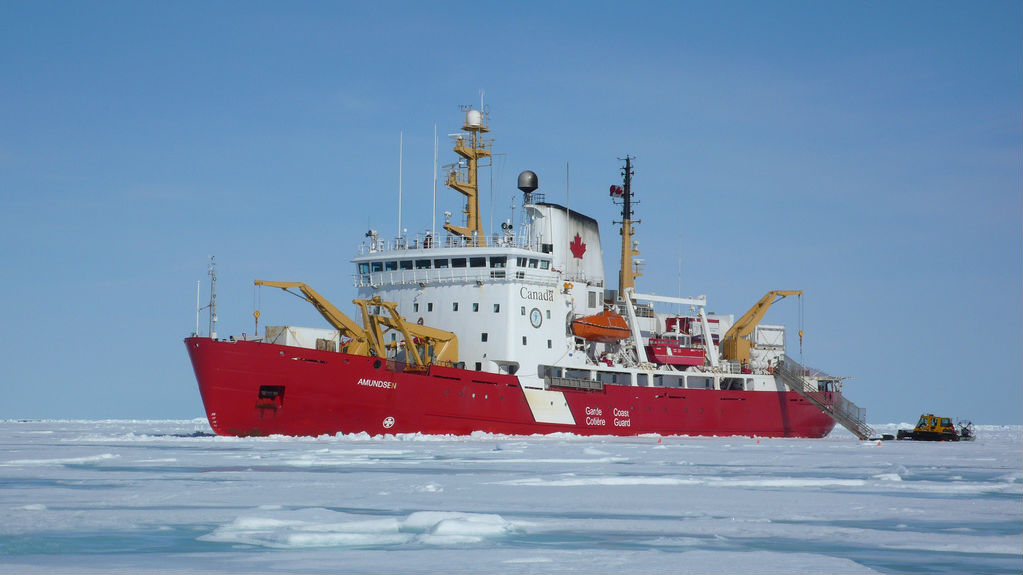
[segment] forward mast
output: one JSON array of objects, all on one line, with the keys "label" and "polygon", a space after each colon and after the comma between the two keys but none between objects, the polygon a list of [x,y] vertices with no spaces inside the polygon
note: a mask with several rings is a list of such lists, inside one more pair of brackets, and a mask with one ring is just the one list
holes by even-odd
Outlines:
[{"label": "forward mast", "polygon": [[459,226],[446,222],[443,228],[451,233],[466,239],[471,246],[486,247],[486,240],[482,229],[479,202],[478,169],[480,159],[491,157],[490,146],[491,142],[483,139],[482,134],[490,132],[484,113],[466,106],[465,110],[465,121],[462,129],[465,133],[455,134],[455,144],[453,150],[464,159],[465,164],[461,161],[454,165],[448,173],[446,185],[466,196],[466,203],[463,212],[466,217],[466,226]]}]

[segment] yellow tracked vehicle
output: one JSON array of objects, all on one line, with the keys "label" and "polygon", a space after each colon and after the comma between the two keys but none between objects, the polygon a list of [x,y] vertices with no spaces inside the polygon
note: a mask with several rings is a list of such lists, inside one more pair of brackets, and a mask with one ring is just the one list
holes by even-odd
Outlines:
[{"label": "yellow tracked vehicle", "polygon": [[899,429],[897,435],[897,439],[902,440],[940,441],[951,441],[970,440],[974,438],[972,422],[959,422],[958,427],[952,423],[951,418],[936,416],[932,414],[922,414],[914,430]]}]

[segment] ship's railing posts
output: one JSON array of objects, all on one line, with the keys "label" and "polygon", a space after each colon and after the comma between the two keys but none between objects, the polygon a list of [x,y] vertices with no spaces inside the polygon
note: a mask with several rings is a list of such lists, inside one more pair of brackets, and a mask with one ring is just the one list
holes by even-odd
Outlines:
[{"label": "ship's railing posts", "polygon": [[[480,236],[478,241],[448,233],[443,239],[437,237],[428,232],[423,232],[411,237],[405,235],[388,240],[367,234],[368,240],[361,241],[357,249],[358,255],[390,251],[430,249],[439,247],[450,248],[482,246],[486,244],[486,236]],[[489,238],[491,247],[513,247],[543,254],[539,239],[531,240],[527,237],[492,233]]]},{"label": "ship's railing posts", "polygon": [[513,275],[509,277],[507,268],[486,268],[439,268],[404,270],[390,270],[381,272],[353,273],[353,282],[356,287],[387,285],[397,285],[453,283],[477,281],[486,282],[514,277],[515,279],[530,281],[539,285],[552,286],[559,284],[558,279],[553,279],[550,274],[538,273],[533,270],[516,270]]}]

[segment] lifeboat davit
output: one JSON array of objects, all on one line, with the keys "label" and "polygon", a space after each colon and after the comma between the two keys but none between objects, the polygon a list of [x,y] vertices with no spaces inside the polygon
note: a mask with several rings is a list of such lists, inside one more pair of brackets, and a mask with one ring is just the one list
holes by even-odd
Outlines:
[{"label": "lifeboat davit", "polygon": [[578,337],[591,341],[607,343],[616,342],[628,338],[631,334],[625,318],[619,314],[608,310],[601,313],[576,319],[572,323],[572,331]]}]

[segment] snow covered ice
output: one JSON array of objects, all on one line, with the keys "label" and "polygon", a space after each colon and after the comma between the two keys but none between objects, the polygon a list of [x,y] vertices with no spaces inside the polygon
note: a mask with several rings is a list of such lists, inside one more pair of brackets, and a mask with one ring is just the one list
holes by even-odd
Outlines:
[{"label": "snow covered ice", "polygon": [[[839,430],[826,440],[686,437],[585,438],[573,436],[517,437],[480,434],[469,437],[405,436],[392,437],[214,438],[204,420],[188,421],[2,421],[0,429],[0,572],[132,572],[561,573],[1020,573],[1023,562],[1023,427],[978,426],[978,440],[972,443],[862,442]],[[878,428],[879,432],[894,433],[894,424]]]}]

